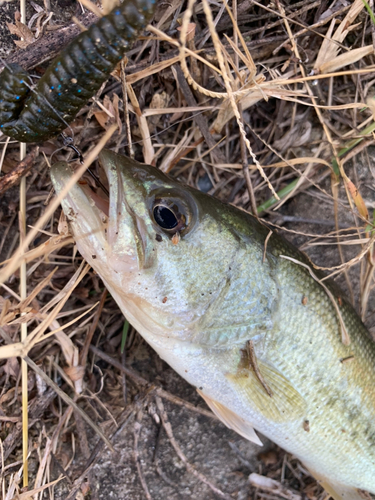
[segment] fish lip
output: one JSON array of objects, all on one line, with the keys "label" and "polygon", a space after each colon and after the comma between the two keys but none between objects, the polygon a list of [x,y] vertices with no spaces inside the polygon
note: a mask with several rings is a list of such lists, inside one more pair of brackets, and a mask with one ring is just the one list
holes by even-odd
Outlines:
[{"label": "fish lip", "polygon": [[[83,188],[82,184],[76,183],[61,201],[64,212],[71,226],[79,250],[86,258],[89,262],[91,255],[100,255],[105,259],[105,252],[107,248],[106,230],[107,218],[104,212],[97,207],[92,198],[88,196],[87,190]],[[50,172],[52,182],[57,194],[61,192],[72,176],[73,171],[69,164],[65,162],[59,162],[52,165]],[[89,240],[90,252],[85,251],[86,243],[87,238]]]},{"label": "fish lip", "polygon": [[[85,189],[85,185],[84,181],[78,181],[70,190],[61,201],[65,213],[71,221],[76,220],[78,215],[84,210],[86,215],[89,215],[91,220],[97,225],[97,223],[103,224],[103,220],[106,216],[106,213],[98,207],[93,199],[89,194],[88,189]],[[58,162],[53,164],[50,170],[51,179],[55,190],[58,195],[61,192],[73,175],[73,171],[69,164],[65,162]]]},{"label": "fish lip", "polygon": [[[117,272],[128,272],[139,271],[151,264],[149,246],[149,236],[145,222],[134,210],[126,192],[133,173],[131,163],[128,170],[118,162],[118,155],[108,150],[103,150],[99,156],[99,161],[107,177],[109,188],[109,205],[107,210],[101,199],[89,186],[84,180],[78,181],[61,202],[67,218],[70,223],[80,253],[90,262],[90,256],[95,255],[105,261]],[[65,162],[58,162],[51,167],[51,178],[57,193],[61,192],[72,176],[74,170]]]}]

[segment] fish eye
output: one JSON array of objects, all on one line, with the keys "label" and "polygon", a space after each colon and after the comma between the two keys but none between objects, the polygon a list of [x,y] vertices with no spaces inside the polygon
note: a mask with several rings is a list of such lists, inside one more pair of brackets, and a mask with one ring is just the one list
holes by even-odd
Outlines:
[{"label": "fish eye", "polygon": [[156,205],[153,211],[155,222],[162,228],[167,230],[171,230],[175,228],[178,224],[178,220],[176,214],[169,208],[165,206],[161,205]]},{"label": "fish eye", "polygon": [[185,208],[173,199],[163,198],[165,199],[156,199],[153,205],[152,212],[155,223],[166,232],[172,234],[183,231],[187,226],[187,217]]}]

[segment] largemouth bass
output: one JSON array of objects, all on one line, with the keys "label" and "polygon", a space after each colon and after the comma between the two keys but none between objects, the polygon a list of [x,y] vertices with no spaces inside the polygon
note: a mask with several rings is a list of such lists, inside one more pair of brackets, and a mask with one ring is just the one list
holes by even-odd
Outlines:
[{"label": "largemouth bass", "polygon": [[[82,183],[75,186],[62,203],[79,251],[98,273],[128,320],[168,364],[197,389],[213,411],[226,425],[252,441],[261,444],[255,429],[298,457],[335,499],[362,499],[357,489],[375,493],[375,345],[356,313],[333,286],[324,285],[310,274],[306,257],[276,234],[269,235],[270,231],[250,215],[171,179],[152,166],[144,165],[109,151],[103,151],[99,157],[109,182],[109,203],[101,200]],[[52,180],[58,194],[72,173],[66,162],[52,166]],[[350,337],[343,340],[343,328]]]}]

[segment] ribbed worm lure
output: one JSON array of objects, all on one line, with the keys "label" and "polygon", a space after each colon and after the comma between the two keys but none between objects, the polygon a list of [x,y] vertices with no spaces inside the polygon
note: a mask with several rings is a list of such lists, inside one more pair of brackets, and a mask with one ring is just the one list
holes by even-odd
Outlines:
[{"label": "ribbed worm lure", "polygon": [[148,24],[153,14],[156,0],[125,0],[125,2],[100,19],[88,29],[71,42],[50,65],[35,87],[31,90],[32,83],[27,72],[17,64],[9,64],[0,75],[0,129],[5,135],[22,142],[39,142],[55,136],[65,129],[88,100],[98,91],[140,32]]}]

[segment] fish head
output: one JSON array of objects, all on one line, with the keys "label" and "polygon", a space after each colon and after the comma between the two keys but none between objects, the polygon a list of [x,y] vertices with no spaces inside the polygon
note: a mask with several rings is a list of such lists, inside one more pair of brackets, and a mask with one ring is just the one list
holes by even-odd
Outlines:
[{"label": "fish head", "polygon": [[[104,209],[88,187],[81,183],[76,184],[61,203],[68,219],[79,251],[98,273],[130,322],[150,341],[150,337],[192,339],[202,328],[202,322],[207,311],[225,295],[233,261],[241,246],[235,226],[228,216],[230,208],[214,199],[176,181],[155,168],[105,150],[98,158],[106,173],[109,186],[109,201]],[[53,165],[51,175],[57,194],[72,175],[68,164]],[[221,321],[220,314],[212,313],[216,322]],[[229,322],[228,311],[222,321]],[[237,313],[233,307],[233,317]]]}]

